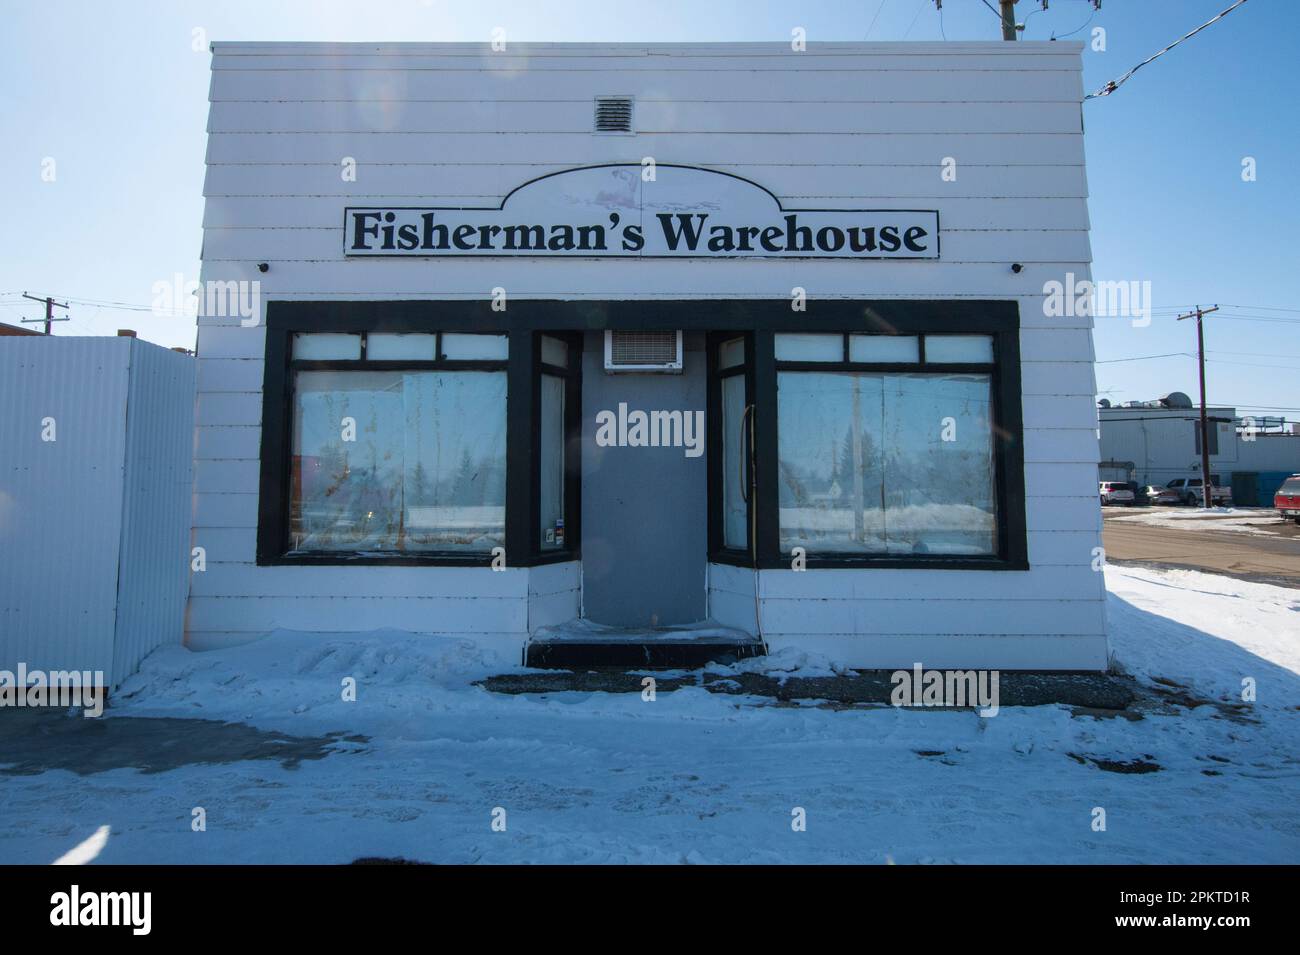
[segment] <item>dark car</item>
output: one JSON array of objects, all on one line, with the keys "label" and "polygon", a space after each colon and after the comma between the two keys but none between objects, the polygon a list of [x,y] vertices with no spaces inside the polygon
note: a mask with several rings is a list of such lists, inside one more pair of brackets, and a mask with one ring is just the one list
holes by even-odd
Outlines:
[{"label": "dark car", "polygon": [[1176,505],[1180,503],[1179,495],[1173,489],[1156,485],[1146,485],[1138,488],[1135,494],[1137,502],[1144,505]]}]

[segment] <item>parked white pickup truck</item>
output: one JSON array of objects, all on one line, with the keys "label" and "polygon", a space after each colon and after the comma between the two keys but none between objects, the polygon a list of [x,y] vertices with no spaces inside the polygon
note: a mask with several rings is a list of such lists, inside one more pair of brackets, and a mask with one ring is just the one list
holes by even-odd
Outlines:
[{"label": "parked white pickup truck", "polygon": [[[1183,504],[1191,506],[1204,506],[1204,501],[1201,478],[1181,478],[1169,481],[1166,486],[1177,493],[1180,500]],[[1211,483],[1211,504],[1217,506],[1232,506],[1232,493],[1230,488],[1221,487]]]}]

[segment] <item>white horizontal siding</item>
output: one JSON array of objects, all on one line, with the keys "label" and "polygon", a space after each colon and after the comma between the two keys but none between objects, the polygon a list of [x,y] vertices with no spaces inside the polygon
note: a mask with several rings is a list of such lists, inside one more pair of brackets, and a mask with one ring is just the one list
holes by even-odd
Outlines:
[{"label": "white horizontal siding", "polygon": [[970,102],[1079,102],[1083,91],[1077,69],[1037,70],[1029,83],[1015,71],[966,69],[893,71],[836,70],[768,72],[727,69],[628,72],[608,69],[526,71],[421,69],[407,66],[361,69],[330,65],[315,68],[214,70],[210,86],[211,102],[336,101],[518,102],[579,104],[590,110],[595,96],[615,90],[635,97],[638,109],[649,103],[727,102],[824,103],[828,101],[886,103]]},{"label": "white horizontal siding", "polygon": [[[200,360],[200,374],[202,374],[202,361],[211,358],[254,359],[263,360],[265,355],[265,329],[263,325],[243,327],[236,321],[227,325],[219,325],[200,320],[197,339],[197,355]],[[203,280],[206,281],[216,277],[210,274],[211,270],[205,265],[203,269]],[[199,386],[200,393],[211,390],[210,382]],[[249,280],[258,273],[255,268],[249,268]]]},{"label": "white horizontal siding", "polygon": [[[812,298],[1011,299],[1020,307],[1029,570],[997,572],[909,570],[762,572],[763,626],[769,645],[820,649],[863,666],[976,665],[1098,669],[1106,664],[1101,578],[1090,567],[1100,534],[1095,492],[1097,450],[1091,318],[1044,316],[1040,290],[1069,272],[1087,279],[1090,259],[1078,43],[825,44],[798,55],[778,43],[729,45],[512,45],[506,54],[471,45],[216,44],[213,60],[203,278],[258,280],[267,299],[484,299],[500,285],[515,299],[786,298],[797,285]],[[610,162],[639,162],[643,156],[729,171],[770,189],[787,208],[935,208],[941,215],[940,261],[863,263],[799,260],[344,260],[341,211],[346,204],[495,207],[521,183],[559,169]],[[531,568],[518,594],[463,596],[446,568],[257,567],[254,562],[264,332],[228,317],[201,320],[194,540],[208,546],[209,571],[193,578],[190,644],[220,646],[279,626],[334,631],[392,626],[436,633],[458,628],[515,650],[530,629],[570,618],[581,606],[581,567],[575,562]],[[754,572],[713,564],[709,570],[710,615],[722,624],[754,628]],[[592,136],[592,97],[609,92],[636,96],[636,136]],[[339,176],[343,157],[358,161],[355,183]],[[945,157],[958,161],[955,182],[940,177]],[[504,586],[487,576],[473,586]]]},{"label": "white horizontal siding", "polygon": [[261,391],[252,392],[200,392],[196,414],[197,422],[200,427],[222,426],[261,426]]},{"label": "white horizontal siding", "polygon": [[1097,428],[1097,406],[1092,396],[1085,394],[1070,395],[1030,396],[1023,401],[1023,422],[1025,427],[1034,429],[1055,428]]},{"label": "white horizontal siding", "polygon": [[[1011,261],[1026,263],[1087,262],[1091,256],[1087,231],[986,231],[970,232],[944,230],[942,234],[942,256],[947,263],[1007,263]],[[335,261],[339,256],[342,243],[341,221],[338,228],[256,230],[240,229],[208,229],[205,238],[205,261],[273,260],[277,263]]]},{"label": "white horizontal siding", "polygon": [[418,566],[258,566],[252,563],[218,563],[210,550],[207,570],[191,574],[191,595],[207,597],[349,597],[353,595],[392,598],[444,598],[524,599],[528,595],[529,569],[507,568],[498,572],[480,567],[443,567],[434,571]]},{"label": "white horizontal siding", "polygon": [[1073,360],[1052,362],[1042,361],[1036,357],[1021,367],[1021,387],[1026,403],[1041,396],[1085,396],[1091,398],[1095,393],[1095,376],[1093,363],[1080,355]]},{"label": "white horizontal siding", "polygon": [[1107,666],[1108,650],[1105,634],[1044,633],[1028,635],[984,634],[965,632],[958,634],[883,634],[787,633],[765,630],[764,637],[770,651],[779,651],[788,647],[829,656],[863,668],[886,669],[908,669],[918,662],[927,668],[1025,670],[1103,670]]},{"label": "white horizontal siding", "polygon": [[[520,633],[477,633],[456,635],[471,638],[486,657],[495,657],[500,666],[515,666],[522,662],[526,636]],[[268,630],[249,631],[239,630],[232,631],[202,630],[190,629],[186,636],[186,646],[195,651],[220,650],[252,642],[268,635]],[[332,638],[345,639],[346,632],[336,631],[322,637],[323,642]],[[426,634],[435,635],[430,631],[412,631],[418,635]]]},{"label": "white horizontal siding", "polygon": [[[196,529],[215,528],[257,528],[257,495],[246,493],[195,493],[194,498],[194,525]],[[206,467],[206,462],[195,462],[196,481]]]},{"label": "white horizontal siding", "polygon": [[581,563],[577,561],[567,561],[537,566],[528,569],[528,594],[533,595],[544,596],[576,590],[581,587]]},{"label": "white horizontal siding", "polygon": [[255,359],[228,359],[206,358],[199,365],[199,389],[206,392],[229,391],[261,391],[264,374],[264,362],[260,357]]},{"label": "white horizontal siding", "polygon": [[[815,208],[907,207],[902,200],[920,199],[941,200],[965,198],[1086,198],[1087,186],[1082,165],[979,163],[966,159],[953,142],[948,151],[923,162],[822,166],[813,177],[809,165],[732,166],[722,170],[752,180],[782,198],[786,209]],[[574,167],[577,163],[484,165],[476,164],[445,165],[426,162],[356,163],[355,178],[343,178],[342,157],[353,157],[347,152],[319,160],[267,163],[243,161],[208,165],[203,188],[205,197],[340,197],[376,205],[375,199],[409,202],[413,197],[430,206],[498,207],[499,199],[524,182]],[[657,158],[666,163],[691,154],[689,144],[681,144]],[[955,179],[944,180],[943,158],[956,160]],[[319,227],[340,227],[338,220]]]},{"label": "white horizontal siding", "polygon": [[[772,165],[837,170],[889,166],[937,166],[945,156],[957,159],[959,164],[1017,166],[1084,164],[1082,137],[1076,133],[924,133],[886,132],[806,133],[795,138],[778,133],[753,134],[754,149],[738,154],[729,140],[706,134],[638,132],[635,136],[597,137],[588,130],[573,132],[422,133],[398,130],[385,132],[214,132],[209,135],[206,157],[208,164],[329,164],[338,167],[343,157],[352,157],[361,167],[410,163],[437,167],[496,166],[495,158],[523,171],[534,170],[521,181],[533,178],[545,167],[568,167],[613,162],[639,163],[647,155],[667,163],[674,154],[688,155],[694,164],[724,169],[749,178]],[[451,182],[450,187],[463,194],[465,190]]]},{"label": "white horizontal siding", "polygon": [[1036,500],[1035,506],[1050,506],[1046,502],[1036,499],[1082,498],[1095,496],[1097,491],[1097,474],[1076,463],[1059,463],[1027,462],[1024,469],[1027,494]]},{"label": "white horizontal siding", "polygon": [[721,625],[738,629],[751,634],[756,633],[755,614],[756,606],[752,595],[744,595],[721,589],[711,589],[708,596],[709,615],[711,619]]},{"label": "white horizontal siding", "polygon": [[208,566],[221,562],[252,564],[256,556],[256,535],[254,529],[243,527],[230,527],[196,526],[193,531],[191,540],[193,545],[203,547]]},{"label": "white horizontal siding", "polygon": [[422,633],[526,632],[528,602],[526,597],[489,599],[474,597],[407,597],[399,599],[350,593],[336,596],[268,596],[208,597],[191,595],[189,603],[189,627],[199,630],[238,630],[254,632],[282,629],[328,632],[363,632],[385,627]]},{"label": "white horizontal siding", "polygon": [[1061,428],[1026,430],[1024,434],[1024,461],[1029,462],[1060,463],[1084,463],[1095,465],[1099,459],[1099,445],[1095,429],[1075,429]]},{"label": "white horizontal siding", "polygon": [[1038,531],[1084,531],[1099,532],[1101,519],[1099,504],[1094,493],[1087,497],[1066,498],[1062,497],[1044,497],[1028,496],[1026,500],[1026,517],[1028,530],[1032,533]]},{"label": "white horizontal siding", "polygon": [[258,490],[259,472],[259,460],[242,460],[204,459],[196,469],[195,490],[199,492],[256,494]]},{"label": "white horizontal siding", "polygon": [[[1080,574],[1073,566],[1047,565],[1026,571],[954,571],[919,569],[884,569],[865,571],[850,569],[828,569],[816,571],[765,570],[760,573],[763,600],[811,600],[868,601],[927,600],[942,592],[952,601],[963,602],[993,601],[998,603],[1023,598],[1026,594],[1045,590],[1064,599],[1090,601],[1100,600],[1105,592],[1101,573]],[[742,585],[728,588],[726,581],[719,581],[717,587],[752,597],[752,587],[746,591]]]},{"label": "white horizontal siding", "polygon": [[[938,200],[943,230],[998,230],[1085,231],[1089,228],[1085,198],[956,198],[946,194]],[[224,197],[219,201],[210,200],[205,204],[204,229],[265,229],[342,228],[342,212],[339,203],[324,201],[314,196],[258,196],[254,197]],[[459,197],[426,193],[421,196],[422,203],[432,206],[464,205]],[[752,179],[762,180],[761,168],[756,167],[714,167]],[[400,196],[367,197],[366,202],[375,205],[401,205]],[[496,205],[500,196],[481,196],[476,202]],[[833,208],[836,204],[828,200],[825,206]],[[849,207],[850,203],[840,200],[839,205]],[[453,176],[455,167],[446,167]]]},{"label": "white horizontal siding", "polygon": [[[1094,550],[1100,546],[1100,537],[1097,529],[1083,530],[1053,530],[1031,531],[1027,534],[1028,556],[1031,567],[1050,566],[1090,566],[1094,558]],[[1037,596],[1049,596],[1051,592],[1043,592]],[[1091,467],[1095,475],[1095,464]]]},{"label": "white horizontal siding", "polygon": [[[1028,325],[1021,330],[1021,362],[1081,362],[1091,366],[1095,357],[1091,332],[1088,328],[1066,327],[1036,327]],[[1062,325],[1066,324],[1057,318],[1056,323]]]},{"label": "white horizontal siding", "polygon": [[581,592],[577,588],[550,594],[531,596],[528,601],[528,630],[530,634],[541,628],[562,624],[579,618],[581,614]]},{"label": "white horizontal siding", "polygon": [[231,459],[258,459],[260,452],[261,429],[257,426],[208,426],[196,429],[195,452],[196,459],[214,460]]},{"label": "white horizontal siding", "polygon": [[710,563],[709,568],[709,585],[711,589],[716,589],[740,595],[747,595],[752,598],[753,594],[756,575],[752,569],[724,564]]},{"label": "white horizontal siding", "polygon": [[[931,102],[920,108],[914,103],[647,102],[635,105],[635,127],[648,133],[781,134],[857,132],[883,128],[902,133],[1068,133],[1080,130],[1081,114],[1078,102],[1020,103],[1008,110],[1004,104]],[[207,125],[208,132],[462,132],[470,134],[502,131],[591,133],[594,109],[591,102],[454,102],[355,100],[340,102],[212,102]]]},{"label": "white horizontal siding", "polygon": [[933,597],[921,599],[894,600],[802,599],[763,598],[762,607],[764,629],[779,633],[921,634],[926,635],[946,633],[1025,634],[1059,633],[1066,634],[1092,634],[1105,632],[1103,600],[1029,599],[1023,597],[999,600],[946,600]]},{"label": "white horizontal siding", "polygon": [[[1046,280],[1060,280],[1067,270],[1082,278],[1088,274],[1087,262],[1027,263],[1019,275],[1012,273],[1009,262],[967,263],[916,261],[894,264],[832,260],[787,260],[733,259],[722,262],[696,259],[672,260],[511,259],[507,267],[502,260],[442,259],[398,260],[387,258],[342,261],[340,236],[340,259],[327,262],[276,261],[267,276],[259,276],[256,257],[238,261],[204,262],[203,280],[261,280],[263,300],[324,298],[375,299],[488,299],[494,287],[504,286],[512,298],[574,299],[789,298],[792,287],[803,287],[810,298],[1020,299],[1022,325],[1083,329],[1086,344],[1063,342],[1054,354],[1037,354],[1033,361],[1092,361],[1090,317],[1051,318],[1043,315],[1041,291]],[[261,357],[265,330],[240,327],[237,318],[200,319],[199,352],[204,357]],[[228,333],[209,340],[207,333],[218,326]]]}]

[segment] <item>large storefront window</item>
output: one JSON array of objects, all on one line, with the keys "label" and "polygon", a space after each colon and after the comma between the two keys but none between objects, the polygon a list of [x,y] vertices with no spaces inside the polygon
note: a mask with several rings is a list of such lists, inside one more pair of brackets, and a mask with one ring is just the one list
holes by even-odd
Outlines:
[{"label": "large storefront window", "polygon": [[410,302],[354,303],[268,302],[257,542],[258,564],[403,564],[516,567],[571,560],[580,556],[581,404],[582,335],[569,330],[542,332],[514,330],[495,312],[476,302]]},{"label": "large storefront window", "polygon": [[[1019,322],[1015,302],[828,301],[793,319],[785,301],[571,303],[529,300],[499,314],[483,302],[268,302],[256,549],[257,564],[408,564],[521,567],[580,559],[583,517],[613,506],[643,506],[647,520],[679,503],[673,487],[613,502],[596,494],[584,502],[583,434],[594,411],[584,409],[583,376],[602,372],[590,328],[662,328],[669,321],[707,329],[704,368],[682,372],[704,376],[673,391],[655,379],[606,382],[643,392],[647,409],[674,409],[703,384],[707,428],[706,465],[690,495],[707,500],[707,560],[734,566],[794,570],[844,567],[1020,570],[1028,566],[1019,362]],[[613,543],[638,547],[634,533]]]},{"label": "large storefront window", "polygon": [[871,568],[1024,569],[1027,565],[1017,316],[1012,303],[840,303],[824,305],[794,330],[776,306],[760,311],[768,326],[740,336],[714,332],[709,389],[714,460],[710,466],[710,560],[765,569]]},{"label": "large storefront window", "polygon": [[321,333],[293,335],[287,554],[413,554],[437,552],[484,554],[505,543],[507,347],[504,336],[370,333]]},{"label": "large storefront window", "polygon": [[300,371],[295,373],[290,551],[459,551],[484,552],[504,543],[506,382],[505,371],[329,371]]},{"label": "large storefront window", "polygon": [[778,392],[779,543],[782,554],[801,547],[806,553],[834,555],[937,555],[979,557],[998,553],[997,485],[992,420],[994,352],[991,335],[892,336],[844,334],[779,334],[774,337]]},{"label": "large storefront window", "polygon": [[996,552],[995,476],[989,412],[991,393],[989,374],[885,374],[865,372],[779,372],[780,545],[784,553],[798,545],[813,553],[990,555]]}]

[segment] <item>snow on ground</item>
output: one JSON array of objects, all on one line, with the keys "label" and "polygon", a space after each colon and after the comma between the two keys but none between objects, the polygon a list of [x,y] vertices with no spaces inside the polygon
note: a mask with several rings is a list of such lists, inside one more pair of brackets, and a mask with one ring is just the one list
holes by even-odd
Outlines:
[{"label": "snow on ground", "polygon": [[1114,522],[1134,523],[1194,530],[1220,530],[1264,536],[1277,536],[1273,531],[1289,523],[1279,517],[1275,509],[1267,508],[1248,508],[1216,507],[1208,509],[1200,508],[1182,508],[1161,506],[1137,510],[1133,513],[1120,516],[1113,510],[1107,513],[1107,520]]},{"label": "snow on ground", "polygon": [[[1233,720],[1212,704],[1133,720],[1074,715],[1066,707],[1005,708],[993,719],[962,711],[792,707],[687,688],[645,702],[639,694],[575,693],[506,697],[470,684],[476,677],[503,670],[469,642],[388,632],[354,636],[280,633],[256,644],[200,654],[174,648],[152,654],[108,718],[171,716],[237,721],[303,737],[341,730],[371,737],[292,770],[268,760],[190,766],[149,774],[123,768],[83,776],[57,769],[31,776],[0,775],[0,862],[49,863],[109,825],[100,862],[345,862],[363,856],[399,856],[433,862],[1295,863],[1300,850],[1300,591],[1193,572],[1108,567],[1113,648],[1119,662],[1141,680],[1168,678],[1214,699],[1239,700],[1243,677],[1259,685],[1251,721]],[[835,672],[835,662],[786,654],[767,665],[774,671]],[[1162,770],[1141,774],[1106,772],[1085,758],[1156,763]],[[340,682],[350,675],[359,683],[356,703],[340,700]],[[207,831],[191,832],[191,809],[206,809]],[[792,809],[806,810],[807,831],[792,831]],[[496,807],[506,811],[506,832],[491,830]],[[1106,810],[1106,831],[1092,830],[1095,807]]]}]

